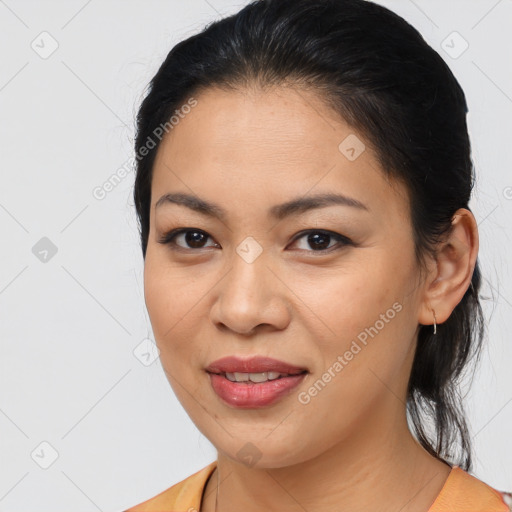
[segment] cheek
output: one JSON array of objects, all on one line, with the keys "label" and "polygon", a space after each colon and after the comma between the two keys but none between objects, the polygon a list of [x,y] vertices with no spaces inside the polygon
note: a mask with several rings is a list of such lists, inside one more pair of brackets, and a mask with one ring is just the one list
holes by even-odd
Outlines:
[{"label": "cheek", "polygon": [[190,286],[183,286],[182,282],[177,279],[177,273],[153,256],[147,256],[144,268],[144,292],[146,305],[157,344],[160,346],[175,345],[178,349],[179,343],[170,343],[177,339],[177,333],[182,334],[190,320],[194,302],[190,300],[191,290]]},{"label": "cheek", "polygon": [[146,304],[148,310],[152,318],[154,317],[158,327],[164,319],[167,324],[172,325],[174,319],[182,317],[188,301],[186,300],[191,291],[191,284],[185,282],[182,271],[172,266],[166,257],[165,252],[158,248],[154,249],[153,246],[148,245],[148,251],[146,257],[144,268],[144,289]]},{"label": "cheek", "polygon": [[383,255],[376,255],[371,259],[367,257],[350,263],[344,262],[343,268],[338,269],[330,269],[324,276],[315,271],[310,275],[294,276],[294,290],[307,307],[316,327],[310,324],[310,328],[322,335],[319,340],[325,339],[331,346],[333,342],[356,334],[379,320],[379,316],[387,311],[397,301],[401,301],[404,293],[403,286],[406,280],[398,279],[397,270],[389,268],[390,264],[386,262]]},{"label": "cheek", "polygon": [[[413,320],[414,314],[410,283],[415,279],[414,268],[406,261],[397,259],[391,251],[376,251],[345,266],[343,270],[318,281],[302,278],[300,295],[314,315],[312,321],[307,328],[312,333],[317,333],[315,337],[322,361],[322,367],[317,369],[320,373],[330,368],[332,372],[343,377],[335,379],[349,394],[355,389],[370,385],[376,379],[368,369],[381,370],[384,376],[391,376],[402,366],[409,351],[415,327]],[[341,355],[343,370],[332,368]]]},{"label": "cheek", "polygon": [[159,265],[148,255],[146,258],[144,269],[144,289],[145,301],[155,336],[159,339],[164,331],[164,328],[168,329],[172,324],[172,318],[169,318],[169,313],[172,313],[173,309],[169,299],[173,296],[169,291],[168,283],[166,278]]},{"label": "cheek", "polygon": [[207,294],[214,284],[197,279],[197,272],[180,270],[172,267],[166,259],[148,251],[144,268],[144,288],[145,300],[156,344],[160,351],[160,359],[164,368],[168,372],[177,377],[180,382],[186,382],[191,385],[190,369],[198,367],[198,361],[204,360],[203,354],[209,346],[201,332],[205,317],[205,305],[208,299]]},{"label": "cheek", "polygon": [[199,396],[198,382],[190,370],[194,365],[194,358],[197,351],[194,344],[193,321],[198,322],[193,317],[193,312],[181,292],[179,286],[169,269],[155,261],[155,258],[147,257],[144,269],[144,289],[146,305],[159,354],[161,364],[167,379],[179,401],[189,410],[194,406],[191,396]]}]

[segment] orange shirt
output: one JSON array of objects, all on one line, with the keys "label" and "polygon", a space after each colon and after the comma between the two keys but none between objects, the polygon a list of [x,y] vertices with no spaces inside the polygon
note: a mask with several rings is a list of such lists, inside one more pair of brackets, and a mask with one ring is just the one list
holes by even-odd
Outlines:
[{"label": "orange shirt", "polygon": [[[453,466],[443,487],[428,512],[512,512],[512,494],[498,491],[463,470],[457,466]],[[152,498],[124,512],[198,512],[200,508],[203,492],[208,479],[216,468],[217,461],[214,461],[204,468]]]}]

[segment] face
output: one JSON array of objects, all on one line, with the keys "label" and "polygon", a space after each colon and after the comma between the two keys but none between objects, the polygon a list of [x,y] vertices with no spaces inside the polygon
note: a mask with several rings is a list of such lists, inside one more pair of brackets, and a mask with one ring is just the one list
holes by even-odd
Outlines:
[{"label": "face", "polygon": [[[312,91],[277,88],[264,92],[207,90],[196,97],[197,103],[163,139],[154,165],[149,235],[144,272],[145,299],[162,365],[174,392],[195,424],[220,452],[237,461],[247,450],[259,467],[282,467],[308,460],[362,432],[393,421],[404,401],[415,346],[421,297],[406,188],[386,178],[367,140],[331,111]],[[223,375],[213,375],[206,370],[214,361],[232,355],[244,360],[260,355],[293,365],[306,373],[262,383],[232,383]],[[214,205],[214,209],[188,207],[167,194],[182,194]],[[326,194],[343,197],[337,201],[312,199]],[[279,206],[297,201],[294,206]]]}]

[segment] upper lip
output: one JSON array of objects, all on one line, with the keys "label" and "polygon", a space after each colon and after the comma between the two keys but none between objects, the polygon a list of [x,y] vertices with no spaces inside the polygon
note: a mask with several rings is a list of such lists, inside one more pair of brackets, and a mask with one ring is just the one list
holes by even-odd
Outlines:
[{"label": "upper lip", "polygon": [[211,363],[206,369],[208,373],[261,373],[270,371],[288,374],[298,374],[307,371],[307,369],[296,366],[289,363],[268,357],[258,356],[254,356],[250,358],[242,358],[235,356],[229,356],[217,360]]}]

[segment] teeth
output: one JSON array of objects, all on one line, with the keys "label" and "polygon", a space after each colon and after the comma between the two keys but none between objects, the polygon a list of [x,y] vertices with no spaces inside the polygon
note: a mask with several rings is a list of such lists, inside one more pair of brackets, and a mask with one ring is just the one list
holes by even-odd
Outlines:
[{"label": "teeth", "polygon": [[248,373],[240,373],[236,372],[234,373],[226,373],[225,375],[227,379],[233,382],[246,382],[250,380],[251,382],[258,383],[264,382],[268,380],[274,380],[282,376],[288,376],[288,374],[284,374],[277,372]]}]

